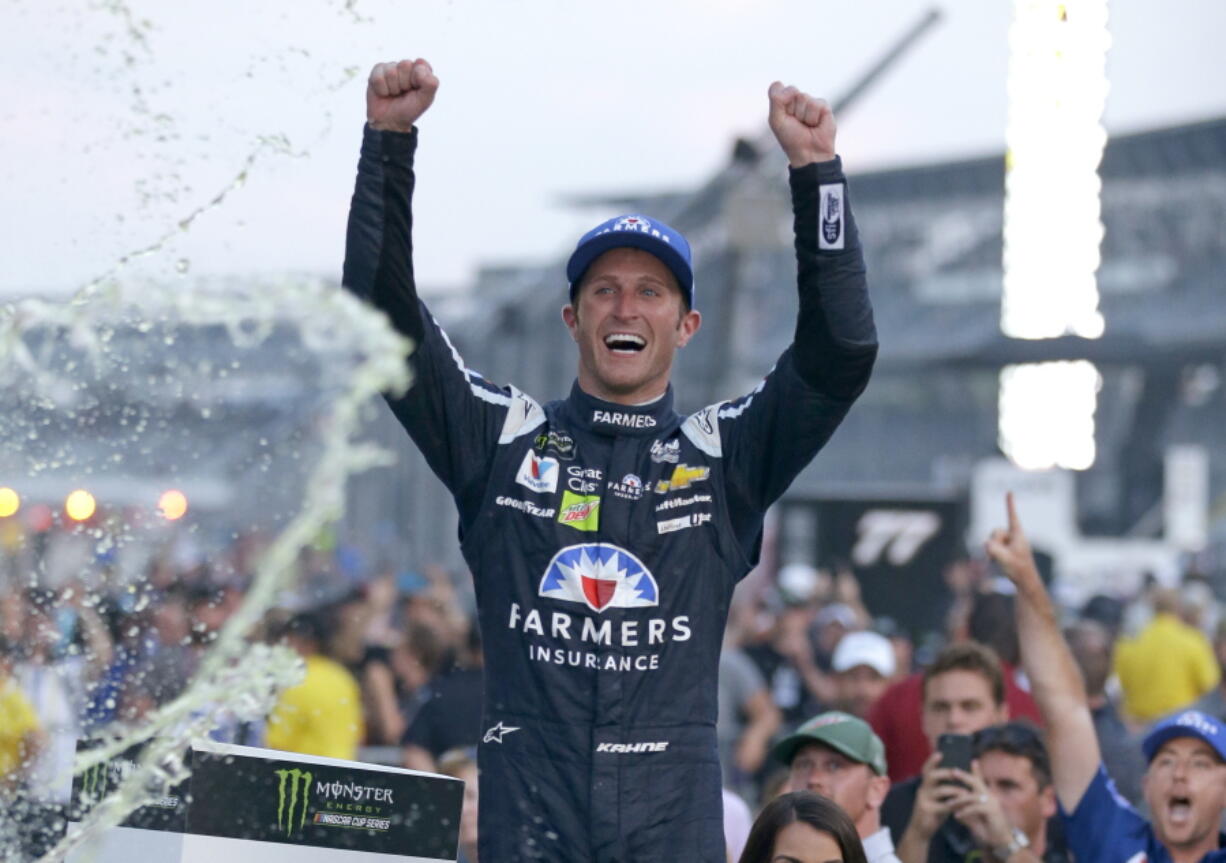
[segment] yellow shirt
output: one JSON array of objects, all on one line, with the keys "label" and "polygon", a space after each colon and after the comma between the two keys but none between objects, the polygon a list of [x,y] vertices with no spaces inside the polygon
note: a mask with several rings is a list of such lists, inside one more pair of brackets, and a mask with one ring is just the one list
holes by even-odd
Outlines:
[{"label": "yellow shirt", "polygon": [[337,662],[319,654],[306,658],[306,675],[302,683],[285,691],[269,717],[266,740],[268,746],[274,749],[353,760],[364,733],[362,708],[358,684],[350,672]]},{"label": "yellow shirt", "polygon": [[1114,670],[1123,688],[1125,712],[1133,718],[1144,721],[1156,720],[1189,704],[1214,687],[1219,679],[1219,668],[1211,646],[1204,634],[1168,613],[1160,613],[1134,639],[1122,639],[1117,644],[1114,656]]},{"label": "yellow shirt", "polygon": [[22,744],[31,732],[36,732],[39,728],[38,720],[30,703],[12,679],[7,679],[0,683],[0,779],[21,766],[22,752]]}]

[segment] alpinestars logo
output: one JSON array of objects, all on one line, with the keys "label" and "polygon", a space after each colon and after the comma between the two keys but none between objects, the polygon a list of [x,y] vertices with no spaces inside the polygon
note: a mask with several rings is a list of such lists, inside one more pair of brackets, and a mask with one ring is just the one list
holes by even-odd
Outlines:
[{"label": "alpinestars logo", "polygon": [[619,547],[601,543],[589,543],[567,547],[557,553],[547,567],[539,588],[539,594],[544,597],[585,604],[594,611],[600,612],[609,607],[624,608],[657,606],[659,602],[658,589],[655,579],[637,557]]},{"label": "alpinestars logo", "polygon": [[277,821],[278,826],[287,836],[305,826],[310,797],[310,784],[313,776],[310,772],[295,768],[275,770],[275,774],[279,777]]},{"label": "alpinestars logo", "polygon": [[486,731],[483,737],[483,743],[503,743],[503,739],[505,735],[521,730],[521,727],[505,726],[500,720],[497,724]]}]

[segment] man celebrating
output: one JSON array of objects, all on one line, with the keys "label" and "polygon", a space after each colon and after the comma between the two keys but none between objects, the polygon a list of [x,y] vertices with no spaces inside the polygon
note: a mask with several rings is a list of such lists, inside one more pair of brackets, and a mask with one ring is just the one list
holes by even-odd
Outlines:
[{"label": "man celebrating", "polygon": [[1023,665],[1046,724],[1054,785],[1064,819],[1069,846],[1079,863],[1189,863],[1226,861],[1218,828],[1226,803],[1226,727],[1215,718],[1191,709],[1156,724],[1141,744],[1149,763],[1142,784],[1153,822],[1148,824],[1116,791],[1104,768],[1085,691],[1073,656],[1059,629],[1056,611],[1036,569],[1034,559],[1010,495],[1007,500],[1008,528],[993,531],[986,549],[1017,587],[1017,615]]},{"label": "man celebrating", "polygon": [[789,791],[811,791],[830,798],[851,818],[862,841],[868,863],[901,863],[895,853],[890,829],[881,825],[881,806],[889,789],[884,745],[866,722],[852,715],[838,711],[829,711],[811,719],[775,745],[772,755],[789,768]]},{"label": "man celebrating", "polygon": [[825,103],[777,83],[770,88],[770,124],[791,165],[800,309],[795,340],[760,386],[747,395],[682,418],[674,412],[669,381],[673,357],[700,329],[690,248],[679,232],[644,216],[615,217],[582,236],[566,267],[571,296],[561,315],[578,347],[578,379],[567,399],[541,405],[513,387],[499,388],[467,369],[415,294],[410,238],[416,122],[434,99],[439,82],[425,60],[376,65],[367,90],[367,123],[348,229],[344,285],[386,312],[397,329],[415,341],[413,388],[390,405],[457,503],[463,552],[474,576],[486,662],[481,770],[480,856],[482,860],[619,861],[725,860],[715,728],[718,657],[732,589],[758,558],[764,512],[828,439],[866,383],[877,351],[859,241],[835,144],[835,120]]}]

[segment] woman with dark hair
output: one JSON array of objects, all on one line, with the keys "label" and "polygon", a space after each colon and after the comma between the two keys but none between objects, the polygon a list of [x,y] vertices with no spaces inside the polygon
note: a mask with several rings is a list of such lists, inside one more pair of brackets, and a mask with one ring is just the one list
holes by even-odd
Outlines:
[{"label": "woman with dark hair", "polygon": [[755,822],[738,863],[866,863],[865,853],[854,825],[848,816],[829,799],[809,791],[800,791],[782,795],[766,806]]}]

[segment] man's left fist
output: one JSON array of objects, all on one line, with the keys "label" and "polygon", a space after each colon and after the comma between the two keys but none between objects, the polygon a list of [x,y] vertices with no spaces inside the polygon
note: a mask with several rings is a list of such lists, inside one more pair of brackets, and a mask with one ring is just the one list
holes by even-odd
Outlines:
[{"label": "man's left fist", "polygon": [[835,157],[836,124],[833,114],[827,102],[776,81],[771,84],[768,93],[770,103],[768,123],[784,151],[792,167],[799,168],[814,162],[829,161]]}]

